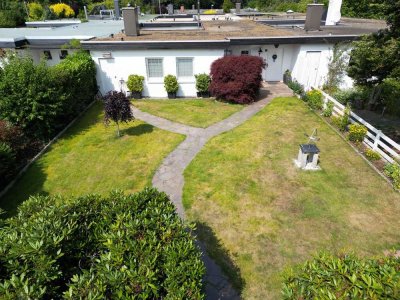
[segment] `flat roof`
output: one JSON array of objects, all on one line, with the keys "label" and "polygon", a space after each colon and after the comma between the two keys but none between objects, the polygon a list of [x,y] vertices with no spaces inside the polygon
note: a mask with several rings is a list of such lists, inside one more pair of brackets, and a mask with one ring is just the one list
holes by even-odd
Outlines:
[{"label": "flat roof", "polygon": [[96,38],[81,43],[85,49],[111,50],[126,49],[175,49],[184,47],[187,48],[216,48],[225,47],[231,45],[239,45],[290,44],[325,43],[335,43],[345,41],[350,41],[358,39],[361,35],[375,32],[386,27],[386,22],[378,20],[368,20],[344,18],[340,24],[335,26],[321,26],[320,31],[310,31],[306,32],[302,27],[297,25],[279,26],[274,26],[263,24],[261,20],[243,18],[239,20],[220,20],[208,21],[202,21],[202,30],[197,29],[191,30],[182,30],[176,29],[172,31],[154,28],[152,31],[141,31],[139,36],[127,36],[121,32],[112,36]]},{"label": "flat roof", "polygon": [[[74,24],[66,26],[31,28],[33,27],[9,28],[0,28],[0,48],[9,48],[20,47],[26,44],[33,46],[40,46],[45,45],[57,47],[68,42],[69,40],[74,39],[85,40],[97,37],[104,37],[108,36],[112,33],[120,32],[123,28],[123,20],[92,20],[88,22]],[[54,21],[49,22],[50,26]]]}]

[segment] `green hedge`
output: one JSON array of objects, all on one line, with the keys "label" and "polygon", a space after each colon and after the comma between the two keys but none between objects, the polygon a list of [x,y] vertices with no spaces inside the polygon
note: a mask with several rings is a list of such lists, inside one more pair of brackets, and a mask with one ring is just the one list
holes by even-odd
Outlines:
[{"label": "green hedge", "polygon": [[30,57],[20,57],[11,53],[4,62],[4,66],[0,73],[0,119],[7,120],[12,124],[20,127],[29,135],[44,140],[51,138],[54,134],[62,128],[88,104],[92,101],[97,90],[95,65],[89,54],[82,50],[68,56],[59,64],[53,67],[48,67],[43,61],[37,65]]},{"label": "green hedge", "polygon": [[301,266],[295,271],[291,270],[285,275],[284,284],[282,292],[284,299],[373,299],[400,299],[400,259],[392,257],[384,257],[377,259],[362,259],[352,255],[343,255],[339,257],[323,253]]},{"label": "green hedge", "polygon": [[191,231],[176,214],[174,206],[165,194],[152,189],[146,189],[140,193],[125,195],[120,192],[113,192],[107,197],[92,195],[68,199],[57,197],[32,197],[20,206],[17,216],[7,219],[0,230],[0,299],[7,299],[155,299],[202,299],[202,279],[205,269]]}]

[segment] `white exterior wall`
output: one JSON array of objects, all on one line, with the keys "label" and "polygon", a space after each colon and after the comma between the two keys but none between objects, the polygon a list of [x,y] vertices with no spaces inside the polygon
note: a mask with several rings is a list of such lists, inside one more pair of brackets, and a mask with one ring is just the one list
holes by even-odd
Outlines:
[{"label": "white exterior wall", "polygon": [[[186,57],[187,58],[193,58],[193,74],[205,73],[209,74],[212,62],[224,55],[224,49],[216,50],[199,49],[197,50],[137,50],[95,51],[90,52],[97,66],[97,78],[100,89],[103,94],[111,90],[121,90],[120,79],[125,81],[123,88],[126,92],[126,82],[129,75],[134,74],[141,75],[145,77],[143,96],[157,98],[161,98],[168,97],[164,87],[163,78],[156,78],[149,79],[147,75],[146,64],[146,58],[163,58],[163,70],[164,76],[170,74],[177,76],[176,63],[176,58]],[[179,88],[177,96],[182,97],[191,97],[196,95],[195,82],[194,76],[190,78],[178,78]],[[103,53],[111,53],[112,58],[103,58]]]}]

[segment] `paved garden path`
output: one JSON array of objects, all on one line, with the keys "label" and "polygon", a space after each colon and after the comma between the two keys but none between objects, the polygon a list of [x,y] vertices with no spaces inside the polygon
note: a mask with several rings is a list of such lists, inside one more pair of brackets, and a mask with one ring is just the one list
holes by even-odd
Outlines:
[{"label": "paved garden path", "polygon": [[[184,183],[184,178],[183,174],[185,169],[204,146],[209,139],[222,133],[231,130],[243,123],[254,115],[267,105],[273,98],[277,97],[292,96],[293,92],[281,83],[273,83],[265,85],[261,92],[263,99],[259,101],[247,106],[240,111],[221,121],[206,128],[198,128],[174,122],[143,112],[136,107],[132,107],[133,114],[136,118],[161,129],[181,134],[186,135],[186,139],[172,152],[166,157],[154,176],[152,182],[153,186],[169,195],[170,198],[176,207],[177,211],[181,218],[185,218],[185,212],[182,203],[182,194]],[[206,253],[204,245],[200,243],[199,245],[204,254],[203,259],[207,269],[206,280],[206,289],[207,299],[238,299],[240,298],[218,266]]]}]

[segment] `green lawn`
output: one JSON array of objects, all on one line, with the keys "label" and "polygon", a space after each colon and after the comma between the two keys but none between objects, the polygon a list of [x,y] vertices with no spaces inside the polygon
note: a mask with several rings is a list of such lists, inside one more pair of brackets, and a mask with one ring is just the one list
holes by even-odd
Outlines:
[{"label": "green lawn", "polygon": [[[400,196],[353,151],[338,135],[296,98],[277,98],[257,115],[236,129],[212,139],[192,162],[185,172],[184,204],[189,219],[198,223],[200,237],[204,239],[211,254],[217,258],[239,286],[245,299],[280,299],[281,273],[286,267],[302,262],[323,249],[335,252],[353,250],[362,255],[377,255],[388,249],[400,246]],[[321,171],[315,172],[300,171],[294,167],[293,159],[297,157],[299,144],[307,141],[303,133],[310,133],[317,127],[321,139],[318,143],[321,153]]]},{"label": "green lawn", "polygon": [[238,104],[233,104],[216,101],[212,99],[177,99],[175,100],[139,100],[132,101],[133,105],[144,111],[169,120],[197,127],[205,128],[228,117],[243,108],[243,106]]},{"label": "green lawn", "polygon": [[38,160],[29,168],[27,172],[17,183],[0,201],[0,208],[13,212],[17,205],[34,193],[53,194],[76,195],[91,193],[108,194],[111,189],[120,189],[131,192],[139,190],[147,185],[151,185],[152,176],[164,157],[170,153],[185,137],[172,133],[163,131],[137,120],[121,127],[122,137],[117,138],[115,124],[105,128],[103,121],[102,104],[95,104],[85,115],[64,134],[60,140],[56,143]]}]

